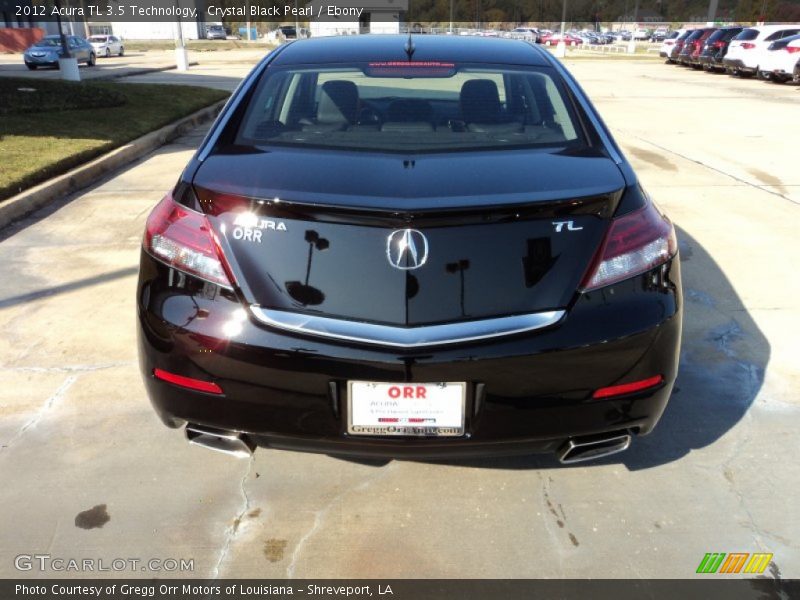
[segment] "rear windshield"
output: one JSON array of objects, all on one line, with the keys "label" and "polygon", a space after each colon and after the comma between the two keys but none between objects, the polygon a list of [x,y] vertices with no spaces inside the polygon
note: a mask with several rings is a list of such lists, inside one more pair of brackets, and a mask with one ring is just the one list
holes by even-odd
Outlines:
[{"label": "rear windshield", "polygon": [[560,82],[548,69],[512,69],[460,66],[450,62],[398,62],[269,69],[259,83],[239,127],[236,144],[254,146],[271,144],[407,152],[505,148],[519,146],[582,146],[577,120]]},{"label": "rear windshield", "polygon": [[740,41],[744,41],[753,40],[757,38],[759,33],[758,29],[745,29],[737,35],[734,40]]},{"label": "rear windshield", "polygon": [[726,34],[726,30],[717,30],[711,34],[708,38],[707,40],[708,42],[712,42],[716,41],[721,38]]},{"label": "rear windshield", "polygon": [[734,29],[724,30],[725,32],[723,39],[728,41],[732,39],[736,36],[741,32],[741,29],[737,28],[732,28]]},{"label": "rear windshield", "polygon": [[793,29],[788,29],[777,31],[766,38],[766,41],[772,41],[782,39],[786,37],[792,36],[798,33],[800,29],[796,28],[791,28]]}]

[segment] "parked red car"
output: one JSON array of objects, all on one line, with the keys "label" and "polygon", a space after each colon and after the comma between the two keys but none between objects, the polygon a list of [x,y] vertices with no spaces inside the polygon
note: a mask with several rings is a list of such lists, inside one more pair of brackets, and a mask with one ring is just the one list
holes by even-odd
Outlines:
[{"label": "parked red car", "polygon": [[[557,45],[561,39],[561,33],[553,33],[543,37],[541,43],[545,45]],[[565,32],[564,37],[564,41],[567,46],[576,46],[582,44],[583,40],[579,37]]]},{"label": "parked red car", "polygon": [[696,69],[702,69],[702,64],[700,61],[700,56],[707,40],[718,28],[701,28],[694,30],[692,35],[687,37],[678,58],[678,62],[686,66],[690,66]]}]

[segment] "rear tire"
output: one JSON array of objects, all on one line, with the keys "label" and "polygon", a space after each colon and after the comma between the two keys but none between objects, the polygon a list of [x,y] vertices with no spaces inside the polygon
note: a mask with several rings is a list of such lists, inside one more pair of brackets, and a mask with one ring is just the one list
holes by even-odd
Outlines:
[{"label": "rear tire", "polygon": [[121,57],[124,55],[124,47],[122,46],[121,45],[120,50],[118,56]]},{"label": "rear tire", "polygon": [[94,53],[90,53],[89,60],[88,58],[87,65],[89,67],[94,67],[96,63],[96,56]]},{"label": "rear tire", "polygon": [[109,58],[111,54],[110,50],[107,46],[105,50],[105,58]]}]

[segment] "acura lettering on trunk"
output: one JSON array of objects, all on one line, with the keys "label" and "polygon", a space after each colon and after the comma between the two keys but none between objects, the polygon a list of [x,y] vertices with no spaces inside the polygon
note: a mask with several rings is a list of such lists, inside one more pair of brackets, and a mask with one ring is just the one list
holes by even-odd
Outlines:
[{"label": "acura lettering on trunk", "polygon": [[247,456],[260,446],[342,455],[423,458],[552,452],[565,464],[613,454],[654,428],[667,404],[677,374],[683,301],[674,226],[651,200],[586,95],[566,69],[544,49],[523,40],[428,35],[415,37],[383,35],[323,38],[288,42],[267,55],[240,84],[175,185],[146,219],[137,292],[139,361],[151,403],[166,426],[183,429],[190,442],[237,456]]}]

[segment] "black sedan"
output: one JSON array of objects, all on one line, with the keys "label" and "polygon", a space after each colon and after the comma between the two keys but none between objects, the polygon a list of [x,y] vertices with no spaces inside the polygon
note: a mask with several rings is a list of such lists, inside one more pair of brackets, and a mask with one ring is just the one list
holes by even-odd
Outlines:
[{"label": "black sedan", "polygon": [[681,333],[682,297],[675,229],[646,193],[603,122],[572,76],[546,51],[527,41],[455,36],[386,36],[321,37],[282,45],[263,59],[238,88],[170,193],[154,209],[146,223],[137,293],[140,366],[150,398],[165,425],[184,428],[190,442],[233,454],[248,455],[257,445],[342,455],[431,458],[555,451],[562,462],[574,462],[625,450],[634,436],[650,433],[666,407],[677,372]]},{"label": "black sedan", "polygon": [[726,54],[731,40],[743,30],[743,26],[732,26],[718,29],[714,32],[706,39],[698,59],[704,70],[713,71],[724,72],[725,68],[723,64],[723,60]]},{"label": "black sedan", "polygon": [[[24,61],[28,69],[33,70],[41,66],[58,67],[58,60],[63,57],[63,47],[60,35],[47,35],[26,50],[23,55]],[[77,36],[66,35],[66,42],[71,57],[76,59],[78,63],[85,63],[89,66],[94,66],[96,62],[96,52],[90,43],[86,40]]]}]

